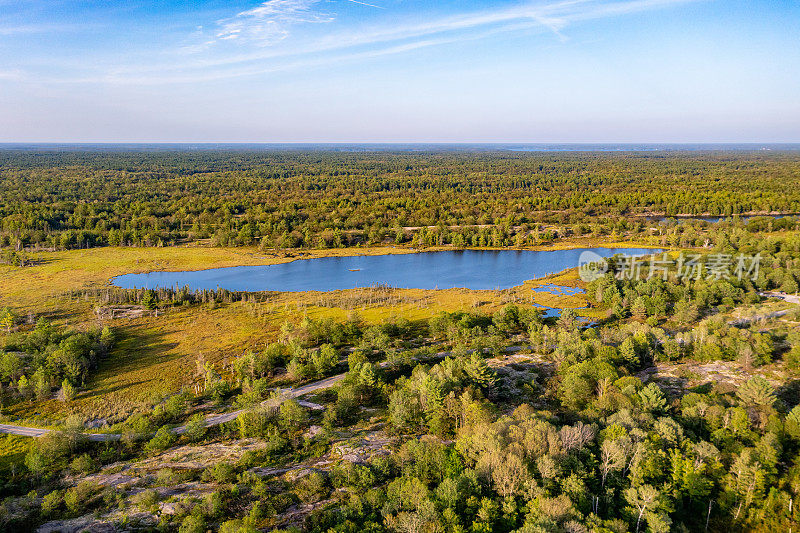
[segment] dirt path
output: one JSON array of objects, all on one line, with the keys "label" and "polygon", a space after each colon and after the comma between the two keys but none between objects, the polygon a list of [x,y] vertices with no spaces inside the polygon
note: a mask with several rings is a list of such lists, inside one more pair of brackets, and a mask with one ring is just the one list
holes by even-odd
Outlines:
[{"label": "dirt path", "polygon": [[746,326],[753,322],[775,318],[779,318],[789,313],[789,310],[782,310],[774,312],[750,317],[739,318],[734,320],[728,321],[728,325],[737,326]]},{"label": "dirt path", "polygon": [[[39,437],[53,431],[49,429],[27,427],[4,424],[0,424],[0,433],[2,433],[32,437]],[[120,439],[121,435],[117,434],[96,434],[86,434],[88,440],[98,442],[111,441]]]},{"label": "dirt path", "polygon": [[759,295],[761,296],[781,299],[787,302],[796,304],[800,304],[800,295],[794,294],[794,295],[781,292],[760,292]]},{"label": "dirt path", "polygon": [[[728,322],[729,325],[738,326],[746,326],[751,323],[756,321],[783,317],[792,311],[788,309],[769,313],[747,317],[738,318]],[[770,298],[780,299],[786,302],[800,305],[800,296],[779,292],[758,292],[759,296]]]},{"label": "dirt path", "polygon": [[[279,396],[262,402],[261,406],[270,407],[276,407],[286,400],[297,398],[321,390],[331,388],[347,376],[343,373],[295,388],[278,389]],[[4,424],[0,424],[0,433],[4,433],[24,436],[39,437],[53,430],[48,429],[28,427]],[[242,413],[252,409],[247,408],[225,413],[208,415],[205,420],[205,427],[210,427],[222,424],[234,420]],[[120,440],[123,435],[112,433],[84,433],[88,440],[100,442]],[[430,362],[443,359],[452,353],[448,351],[444,351],[423,359]],[[180,435],[186,432],[187,427],[183,425],[171,429],[174,433]],[[299,402],[303,405],[312,409],[319,409],[323,407],[306,402]],[[519,346],[506,347],[507,352],[513,353],[524,348]],[[392,365],[392,363],[384,361],[377,364],[382,368]],[[414,359],[418,362],[422,361]]]},{"label": "dirt path", "polygon": [[34,437],[38,437],[48,432],[48,430],[44,429],[27,427],[23,427],[4,424],[0,424],[0,433],[6,433],[24,436]]},{"label": "dirt path", "polygon": [[[322,380],[295,388],[285,389],[279,389],[280,398],[267,400],[260,405],[277,407],[284,401],[302,396],[320,390],[332,387],[344,378],[346,374],[340,374]],[[4,424],[0,424],[0,433],[32,437],[40,437],[52,431],[48,429],[28,427]],[[239,415],[250,409],[242,409],[231,412],[206,416],[205,423],[206,427],[216,426],[236,419]],[[123,435],[111,433],[86,433],[87,440],[100,442],[120,440]],[[187,426],[179,426],[171,430],[178,435],[185,433]],[[313,408],[313,404],[307,404]]]}]

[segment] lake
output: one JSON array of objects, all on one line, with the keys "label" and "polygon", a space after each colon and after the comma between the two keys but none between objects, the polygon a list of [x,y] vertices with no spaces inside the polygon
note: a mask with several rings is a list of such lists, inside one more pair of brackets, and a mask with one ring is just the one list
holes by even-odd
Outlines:
[{"label": "lake", "polygon": [[568,250],[526,251],[513,250],[487,251],[466,250],[363,256],[313,258],[272,265],[231,267],[195,271],[161,272],[121,275],[110,280],[116,287],[129,288],[188,287],[193,290],[220,288],[235,291],[330,291],[384,285],[401,288],[433,289],[464,288],[474,290],[504,289],[520,285],[527,280],[535,279],[578,266],[581,253],[588,250],[606,258],[616,254],[644,255],[656,253],[660,250],[634,248],[583,248]]}]

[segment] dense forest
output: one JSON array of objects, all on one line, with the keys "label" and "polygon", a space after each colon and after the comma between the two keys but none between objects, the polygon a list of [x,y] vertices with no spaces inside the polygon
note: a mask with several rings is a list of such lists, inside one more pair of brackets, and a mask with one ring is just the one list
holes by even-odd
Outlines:
[{"label": "dense forest", "polygon": [[[22,530],[47,520],[112,513],[119,528],[182,532],[275,530],[299,526],[314,532],[551,532],[788,531],[797,525],[796,502],[800,483],[800,393],[795,379],[778,385],[755,372],[739,386],[710,382],[694,387],[648,380],[646,369],[661,363],[736,361],[750,371],[777,364],[792,377],[800,370],[800,340],[797,310],[786,321],[761,317],[745,322],[725,321],[726,312],[762,301],[760,293],[800,280],[800,239],[795,231],[766,236],[741,229],[711,235],[716,253],[762,254],[765,268],[754,279],[686,279],[673,271],[663,278],[602,276],[588,286],[588,296],[605,317],[589,328],[570,311],[545,319],[537,308],[509,304],[493,314],[468,311],[439,314],[424,322],[411,322],[400,317],[369,326],[355,315],[346,321],[304,319],[282,325],[280,337],[262,350],[249,350],[223,369],[197,359],[202,388],[165,397],[150,409],[108,429],[123,434],[119,442],[91,443],[73,421],[37,441],[24,456],[24,470],[7,471],[1,487],[0,524]],[[59,363],[73,343],[101,348],[114,338],[110,330],[81,337],[41,322],[28,332],[13,335],[5,348],[3,379],[13,399],[29,394],[13,379],[21,372],[50,372],[60,379]],[[97,471],[115,473],[124,463],[146,463],[175,447],[237,442],[262,442],[238,459],[194,468],[159,467],[158,472],[137,479],[129,499],[118,487],[98,483]],[[326,406],[321,414],[290,399],[270,408],[261,402],[279,398],[273,384],[300,384],[344,372],[339,386],[314,397]],[[378,427],[386,443],[367,458],[315,462],[343,444],[341,435]],[[195,305],[209,298],[235,302],[237,294],[206,294],[197,300],[179,292],[119,291],[112,293],[120,301],[148,301],[151,306]],[[210,404],[245,409],[236,420],[207,428],[199,408]],[[167,488],[187,485],[208,487],[208,491],[176,499]],[[530,350],[529,363],[502,363],[520,345]]]},{"label": "dense forest", "polygon": [[[0,531],[78,531],[395,533],[625,533],[794,531],[800,524],[800,218],[756,215],[800,213],[800,157],[796,152],[613,153],[213,151],[103,152],[0,150],[1,275],[29,275],[48,282],[64,256],[92,254],[59,250],[95,247],[105,261],[134,252],[138,260],[156,251],[112,248],[199,244],[271,248],[329,248],[394,243],[415,246],[522,247],[582,236],[597,237],[586,246],[627,239],[698,257],[700,271],[688,277],[673,260],[661,275],[642,270],[620,276],[621,256],[609,258],[606,272],[584,283],[573,271],[550,278],[569,284],[582,306],[551,317],[529,299],[509,291],[476,291],[475,303],[403,314],[401,289],[383,286],[327,294],[310,304],[295,293],[111,287],[105,270],[83,277],[48,296],[13,293],[0,310],[0,422],[42,432],[42,436],[0,435]],[[179,366],[183,384],[138,399],[135,409],[116,409],[90,420],[81,414],[92,399],[129,386],[116,378],[133,365],[158,376],[172,362]],[[714,258],[758,257],[760,268],[743,276],[714,276]],[[196,321],[206,342],[202,350],[186,336]],[[727,217],[714,223],[682,220],[680,215]],[[165,248],[157,251],[209,254],[209,249]],[[170,328],[184,335],[157,342]],[[113,308],[139,313],[114,319]],[[215,325],[224,333],[212,344]],[[220,344],[226,357],[211,357]]]},{"label": "dense forest", "polygon": [[800,157],[794,152],[625,153],[615,154],[562,153],[458,152],[410,153],[406,152],[202,151],[125,152],[31,151],[2,150],[0,156],[0,246],[19,250],[32,246],[63,249],[110,245],[149,246],[208,240],[215,245],[259,245],[266,248],[325,248],[393,242],[425,245],[488,246],[536,245],[570,234],[607,234],[637,227],[649,214],[730,216],[742,213],[800,213]]}]

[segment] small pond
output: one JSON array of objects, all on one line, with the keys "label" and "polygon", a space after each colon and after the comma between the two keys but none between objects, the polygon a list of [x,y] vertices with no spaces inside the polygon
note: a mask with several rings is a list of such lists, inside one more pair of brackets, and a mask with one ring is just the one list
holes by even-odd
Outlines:
[{"label": "small pond", "polygon": [[580,254],[588,250],[604,258],[616,254],[643,255],[656,253],[660,250],[634,248],[583,248],[568,250],[526,251],[513,250],[487,251],[466,250],[365,256],[332,257],[297,260],[282,264],[255,266],[244,266],[193,271],[128,274],[112,278],[114,286],[126,288],[188,287],[192,290],[224,288],[233,291],[330,291],[384,285],[401,288],[433,289],[464,288],[474,290],[504,289],[520,285],[525,281],[579,266]]},{"label": "small pond", "polygon": [[582,294],[586,292],[581,289],[567,286],[561,286],[548,283],[532,289],[534,292],[545,293],[562,296],[569,296],[573,295]]}]

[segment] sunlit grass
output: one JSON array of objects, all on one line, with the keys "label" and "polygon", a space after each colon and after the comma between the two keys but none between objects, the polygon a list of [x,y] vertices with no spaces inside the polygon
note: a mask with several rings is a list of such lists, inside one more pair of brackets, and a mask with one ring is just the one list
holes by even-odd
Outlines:
[{"label": "sunlit grass", "polygon": [[[259,349],[278,339],[281,326],[286,320],[297,325],[304,316],[341,320],[356,314],[368,325],[400,317],[413,321],[423,321],[443,311],[467,310],[489,314],[508,303],[579,309],[578,314],[592,316],[594,309],[582,309],[589,303],[584,294],[568,295],[532,291],[533,287],[547,283],[584,288],[574,269],[503,291],[392,289],[379,294],[373,288],[328,292],[282,293],[264,303],[243,302],[171,308],[159,316],[106,321],[96,318],[92,300],[69,300],[64,295],[74,289],[107,286],[111,277],[127,273],[160,270],[187,270],[245,265],[271,264],[303,258],[360,254],[411,253],[419,250],[399,247],[359,249],[317,250],[288,253],[266,252],[251,248],[208,248],[190,246],[158,248],[102,248],[34,254],[40,264],[24,268],[0,266],[0,306],[8,305],[16,309],[20,315],[47,316],[56,322],[80,329],[111,324],[118,333],[118,343],[74,401],[67,404],[54,400],[21,403],[8,410],[14,418],[48,420],[76,413],[88,419],[118,421],[137,411],[148,410],[155,400],[198,382],[197,358],[214,363],[221,370],[228,368],[233,359],[249,349]],[[595,239],[579,239],[546,249],[603,245]],[[629,242],[618,245],[638,246]]]},{"label": "sunlit grass", "polygon": [[24,468],[24,458],[31,446],[33,441],[29,438],[20,436],[0,434],[0,472],[7,473],[15,469],[20,470]]}]

